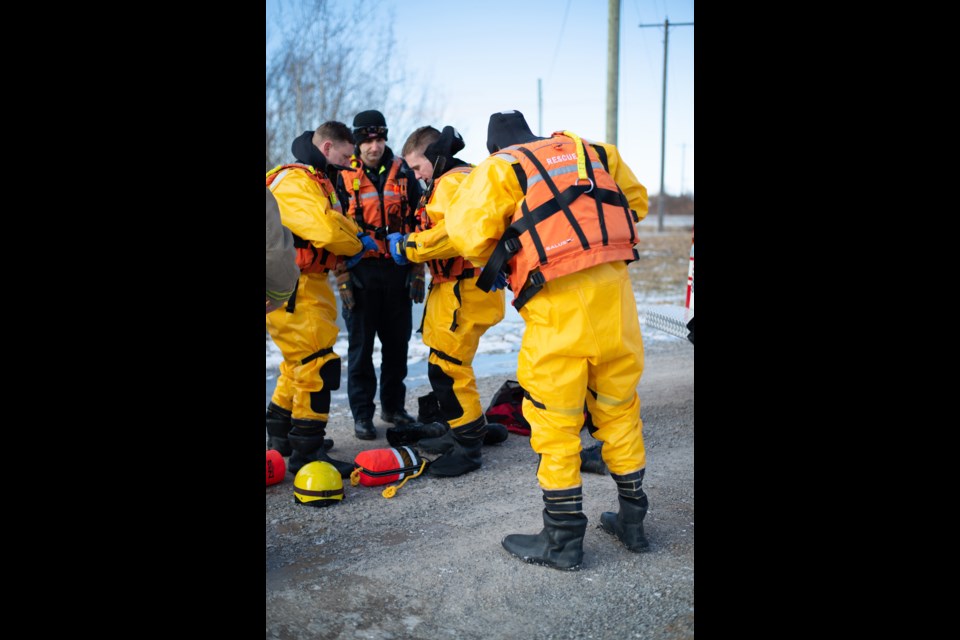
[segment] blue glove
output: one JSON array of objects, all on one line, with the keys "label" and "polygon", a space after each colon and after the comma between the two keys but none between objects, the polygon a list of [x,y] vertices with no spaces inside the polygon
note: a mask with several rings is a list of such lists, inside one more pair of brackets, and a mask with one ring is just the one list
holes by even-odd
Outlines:
[{"label": "blue glove", "polygon": [[409,262],[405,255],[405,250],[407,235],[395,232],[387,235],[388,248],[392,257],[397,264],[402,266],[408,264]]},{"label": "blue glove", "polygon": [[379,249],[375,241],[368,234],[362,233],[357,235],[361,240],[363,248],[356,254],[347,259],[345,263],[347,269],[353,268],[362,258],[367,251]]},{"label": "blue glove", "polygon": [[507,286],[507,280],[505,275],[502,271],[498,271],[496,278],[490,289],[491,292],[501,290]]}]

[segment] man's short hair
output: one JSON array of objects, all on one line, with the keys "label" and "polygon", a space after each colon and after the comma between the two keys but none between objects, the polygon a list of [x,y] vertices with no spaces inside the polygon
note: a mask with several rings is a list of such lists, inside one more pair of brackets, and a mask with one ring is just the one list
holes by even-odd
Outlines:
[{"label": "man's short hair", "polygon": [[324,141],[329,140],[336,143],[347,142],[351,144],[356,144],[353,135],[349,127],[344,123],[337,121],[328,121],[319,126],[314,133],[313,140],[314,144],[318,146]]},{"label": "man's short hair", "polygon": [[404,144],[401,152],[401,156],[406,156],[411,153],[416,152],[423,153],[428,146],[440,138],[440,131],[429,125],[418,128],[409,136]]}]

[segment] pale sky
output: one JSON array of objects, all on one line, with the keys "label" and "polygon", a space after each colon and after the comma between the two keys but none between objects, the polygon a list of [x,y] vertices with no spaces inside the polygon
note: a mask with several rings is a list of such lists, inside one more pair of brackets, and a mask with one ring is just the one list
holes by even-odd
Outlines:
[{"label": "pale sky", "polygon": [[[449,124],[459,129],[467,145],[457,156],[476,165],[488,155],[485,146],[488,117],[494,112],[511,109],[521,110],[534,133],[545,135],[564,128],[590,140],[606,140],[607,33],[608,29],[607,0],[485,0],[481,2],[456,2],[429,0],[381,0],[391,12],[398,57],[410,75],[428,84],[442,110],[441,122],[421,122],[440,128]],[[652,195],[660,191],[661,113],[663,73],[663,19],[676,23],[694,22],[694,0],[622,0],[620,8],[620,44],[618,146],[625,161]],[[667,85],[665,191],[671,195],[694,190],[694,26],[670,26]],[[391,126],[390,145],[398,153],[410,131],[394,131]],[[542,132],[538,108],[538,78],[542,81]],[[268,23],[277,2],[266,0]],[[370,38],[370,29],[358,29],[357,34]],[[659,28],[638,28],[640,24],[661,24]],[[387,108],[384,113],[389,126],[392,118]]]}]

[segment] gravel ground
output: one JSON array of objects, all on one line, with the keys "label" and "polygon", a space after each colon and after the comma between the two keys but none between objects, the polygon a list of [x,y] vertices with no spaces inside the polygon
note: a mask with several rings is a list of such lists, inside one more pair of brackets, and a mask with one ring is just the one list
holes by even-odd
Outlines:
[{"label": "gravel ground", "polygon": [[[583,569],[573,573],[523,563],[503,550],[499,541],[509,533],[536,533],[542,528],[542,501],[535,474],[537,459],[526,437],[511,434],[505,444],[484,448],[482,469],[458,478],[419,477],[407,482],[393,499],[384,499],[376,487],[351,486],[345,480],[345,501],[331,508],[315,509],[294,504],[290,474],[283,483],[266,488],[266,638],[459,639],[677,639],[694,637],[694,349],[687,341],[678,339],[652,343],[645,351],[645,370],[639,387],[648,459],[644,487],[651,504],[644,525],[652,550],[636,555],[598,528],[601,511],[617,511],[616,488],[610,476],[584,475],[584,509],[590,521],[585,540]],[[355,440],[347,409],[332,412],[327,434],[337,442],[330,456],[350,462],[361,450],[388,446],[384,436],[388,424],[376,419],[377,441]],[[486,404],[508,375],[478,380],[482,403]],[[416,416],[416,398],[428,392],[430,387],[408,388],[407,410]],[[585,430],[582,435],[585,446],[595,443]]]}]

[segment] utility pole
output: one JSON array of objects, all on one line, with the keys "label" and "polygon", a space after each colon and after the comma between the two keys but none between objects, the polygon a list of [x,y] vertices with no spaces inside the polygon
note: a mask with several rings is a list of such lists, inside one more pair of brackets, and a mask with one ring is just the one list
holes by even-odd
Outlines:
[{"label": "utility pole", "polygon": [[618,121],[618,92],[619,58],[620,6],[620,0],[608,0],[608,52],[607,75],[606,126],[606,141],[612,144],[617,145]]},{"label": "utility pole", "polygon": [[[667,17],[662,25],[658,24],[640,24],[639,28],[654,27],[664,27],[663,81],[662,96],[661,151],[660,194],[658,200],[658,232],[663,232],[663,206],[665,198],[664,188],[665,150],[665,135],[667,83],[667,70],[668,48],[669,29],[671,25]],[[671,26],[694,26],[693,22],[687,23],[675,23]]]},{"label": "utility pole", "polygon": [[538,136],[542,137],[542,79],[538,78]]}]

